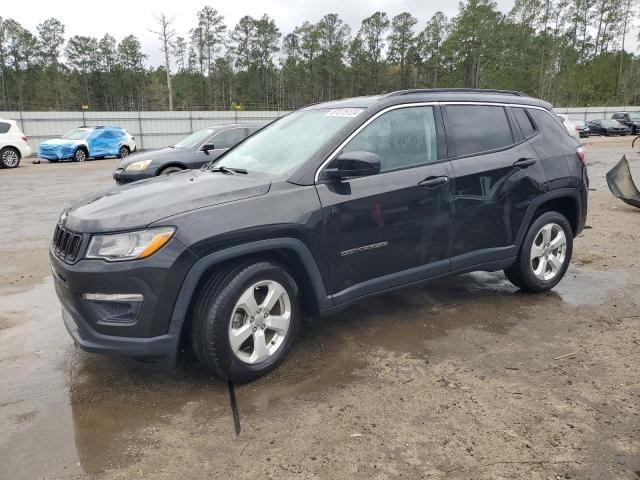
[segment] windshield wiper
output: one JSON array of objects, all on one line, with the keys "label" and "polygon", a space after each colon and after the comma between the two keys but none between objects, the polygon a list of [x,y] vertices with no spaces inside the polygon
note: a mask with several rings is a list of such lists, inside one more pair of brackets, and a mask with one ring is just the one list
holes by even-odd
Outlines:
[{"label": "windshield wiper", "polygon": [[213,167],[209,169],[209,171],[214,172],[219,172],[227,174],[231,174],[235,173],[242,174],[248,174],[248,171],[244,169],[238,168],[219,166],[215,167]]}]

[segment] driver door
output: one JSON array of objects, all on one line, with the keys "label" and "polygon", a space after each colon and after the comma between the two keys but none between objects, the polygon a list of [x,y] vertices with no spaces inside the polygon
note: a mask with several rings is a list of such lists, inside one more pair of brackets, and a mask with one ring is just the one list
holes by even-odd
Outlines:
[{"label": "driver door", "polygon": [[215,160],[230,148],[234,146],[247,136],[246,131],[247,129],[243,127],[233,128],[222,131],[215,134],[203,143],[196,153],[196,168],[199,168],[208,163]]}]

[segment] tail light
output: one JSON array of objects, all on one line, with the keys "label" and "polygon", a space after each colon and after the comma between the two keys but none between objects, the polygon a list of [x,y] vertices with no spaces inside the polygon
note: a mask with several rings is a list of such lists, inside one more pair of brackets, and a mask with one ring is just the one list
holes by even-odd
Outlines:
[{"label": "tail light", "polygon": [[22,138],[22,140],[26,142],[28,138],[28,137],[23,135],[21,138]]},{"label": "tail light", "polygon": [[577,155],[580,161],[584,167],[587,167],[586,153],[584,149],[582,147],[578,147],[576,150]]}]

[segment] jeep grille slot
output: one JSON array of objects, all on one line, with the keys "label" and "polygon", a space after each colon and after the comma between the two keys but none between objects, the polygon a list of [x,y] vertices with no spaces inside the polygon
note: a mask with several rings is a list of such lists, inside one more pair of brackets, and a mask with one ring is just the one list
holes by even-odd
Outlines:
[{"label": "jeep grille slot", "polygon": [[77,259],[82,243],[82,235],[73,232],[57,224],[54,234],[52,244],[52,250],[56,257],[63,261],[71,263]]}]

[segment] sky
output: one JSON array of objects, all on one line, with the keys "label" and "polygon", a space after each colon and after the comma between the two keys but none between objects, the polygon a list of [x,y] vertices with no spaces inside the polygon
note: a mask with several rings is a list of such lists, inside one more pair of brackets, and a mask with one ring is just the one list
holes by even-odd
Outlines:
[{"label": "sky", "polygon": [[[453,0],[234,0],[229,1],[177,0],[110,0],[106,2],[97,2],[58,0],[26,0],[24,4],[20,1],[2,0],[0,15],[5,18],[13,18],[35,33],[37,25],[47,18],[56,17],[65,24],[67,37],[78,35],[101,37],[107,32],[119,40],[130,34],[135,34],[141,41],[143,50],[149,57],[146,63],[155,67],[163,62],[156,35],[149,31],[156,29],[154,15],[161,12],[174,19],[174,26],[179,35],[188,38],[188,32],[196,23],[196,12],[204,6],[209,5],[216,9],[224,16],[227,27],[232,28],[243,15],[259,17],[266,13],[273,18],[284,36],[306,20],[316,22],[326,13],[337,13],[352,29],[352,33],[356,33],[362,19],[379,10],[387,13],[391,17],[406,10],[420,20],[416,29],[421,30],[434,13],[439,10],[449,17],[457,13],[459,1]],[[635,51],[638,26],[634,25],[633,30],[628,37],[628,50]],[[513,0],[497,0],[498,8],[506,13],[513,5]]]}]

